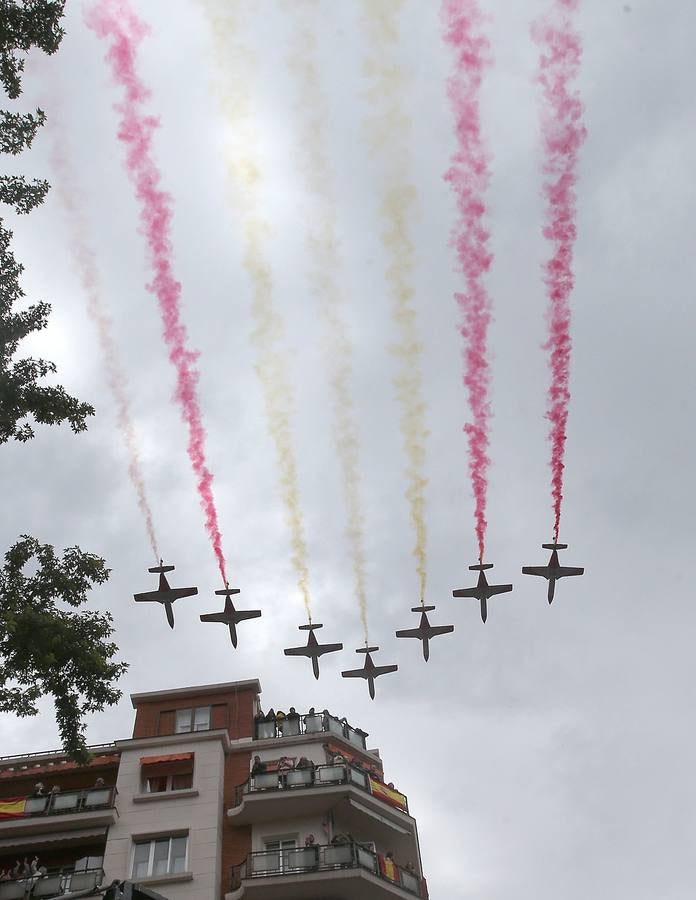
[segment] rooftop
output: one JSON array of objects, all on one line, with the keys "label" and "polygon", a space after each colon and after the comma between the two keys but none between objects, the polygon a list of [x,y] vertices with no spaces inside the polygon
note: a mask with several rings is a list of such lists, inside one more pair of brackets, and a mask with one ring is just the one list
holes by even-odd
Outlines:
[{"label": "rooftop", "polygon": [[240,681],[191,686],[173,689],[136,693],[130,695],[133,708],[137,708],[138,704],[144,702],[149,702],[171,697],[180,697],[201,696],[213,694],[225,693],[253,688],[255,692],[260,694],[262,690],[258,679],[249,679]]}]

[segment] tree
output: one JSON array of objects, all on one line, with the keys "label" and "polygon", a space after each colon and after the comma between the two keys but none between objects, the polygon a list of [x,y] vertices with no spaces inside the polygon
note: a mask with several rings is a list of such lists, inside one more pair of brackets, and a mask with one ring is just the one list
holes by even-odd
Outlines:
[{"label": "tree", "polygon": [[[62,744],[72,759],[82,763],[89,759],[84,736],[84,714],[116,703],[122,693],[113,686],[127,664],[112,662],[118,648],[109,639],[113,633],[111,616],[84,610],[72,611],[86,603],[89,587],[106,582],[109,572],[103,560],[74,546],[58,556],[53,547],[25,534],[6,553],[4,567],[0,568],[0,710],[23,716],[37,715],[37,702],[43,695],[53,696]],[[42,301],[19,311],[17,307],[24,297],[20,282],[23,267],[11,252],[12,233],[0,217],[0,446],[10,440],[29,441],[34,435],[34,425],[68,423],[75,433],[85,431],[87,418],[95,413],[92,406],[69,395],[62,387],[43,384],[44,376],[57,371],[54,363],[42,359],[16,358],[20,343],[27,335],[46,327],[51,306]],[[57,49],[64,32],[60,25],[65,0],[0,0],[0,82],[11,100],[20,96],[25,53],[35,46],[51,54]],[[16,155],[29,147],[45,121],[45,113],[38,108],[34,114],[0,110],[0,152]],[[22,176],[0,175],[0,203],[9,205],[24,215],[42,203],[50,186],[43,180],[28,181]],[[26,575],[25,567],[37,566],[35,574]]]}]

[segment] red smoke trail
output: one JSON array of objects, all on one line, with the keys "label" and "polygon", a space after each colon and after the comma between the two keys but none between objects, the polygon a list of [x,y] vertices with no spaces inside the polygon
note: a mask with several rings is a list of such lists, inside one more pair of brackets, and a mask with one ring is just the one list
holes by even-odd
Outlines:
[{"label": "red smoke trail", "polygon": [[457,251],[460,268],[466,279],[466,293],[455,294],[462,315],[461,334],[465,340],[464,357],[465,368],[463,381],[467,389],[473,422],[464,426],[469,445],[469,466],[475,503],[475,518],[480,562],[484,557],[486,530],[487,476],[489,463],[488,450],[488,426],[490,411],[488,393],[490,378],[487,357],[487,332],[491,317],[491,303],[483,279],[493,260],[488,248],[489,234],[484,225],[486,210],[484,196],[489,180],[489,155],[482,140],[479,107],[480,88],[489,48],[488,40],[477,31],[483,19],[477,0],[444,0],[442,7],[445,40],[455,51],[457,69],[448,82],[448,91],[455,118],[459,147],[445,176],[456,192],[459,219],[451,238]]},{"label": "red smoke trail", "polygon": [[87,12],[87,22],[97,35],[111,42],[106,58],[111,65],[114,81],[125,89],[125,100],[115,106],[121,117],[118,137],[127,147],[127,170],[136,187],[136,195],[141,204],[141,222],[150,249],[154,278],[148,287],[157,297],[163,322],[164,337],[177,374],[176,396],[189,431],[188,454],[197,479],[197,486],[206,519],[206,529],[210,537],[222,577],[226,581],[225,563],[212,488],[212,476],[205,462],[205,437],[196,390],[198,374],[193,365],[198,355],[187,348],[187,331],[180,318],[181,284],[175,280],[172,270],[172,250],[170,241],[171,197],[159,188],[160,172],[152,157],[152,134],[159,124],[158,118],[144,114],[142,107],[151,94],[136,72],[136,53],[138,45],[150,29],[135,14],[126,0],[101,0]]},{"label": "red smoke trail", "polygon": [[548,395],[549,403],[547,415],[550,421],[552,488],[554,515],[554,541],[558,540],[563,492],[564,457],[567,431],[571,345],[570,328],[570,295],[574,286],[573,251],[576,234],[575,216],[578,155],[586,133],[581,120],[583,108],[577,92],[572,91],[571,85],[578,72],[582,51],[580,36],[573,30],[571,16],[578,6],[580,0],[555,0],[551,15],[532,25],[532,36],[541,49],[538,78],[543,90],[542,129],[545,156],[543,167],[545,178],[543,190],[547,203],[544,235],[553,245],[553,254],[545,266],[545,279],[549,301],[548,313],[549,338],[545,348],[550,351],[551,384]]}]

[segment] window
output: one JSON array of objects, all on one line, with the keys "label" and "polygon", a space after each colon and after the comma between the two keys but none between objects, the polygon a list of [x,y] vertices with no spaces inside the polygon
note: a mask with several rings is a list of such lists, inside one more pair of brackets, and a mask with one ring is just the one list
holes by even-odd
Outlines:
[{"label": "window", "polygon": [[103,856],[88,856],[78,859],[74,864],[74,871],[79,872],[94,869],[99,869],[103,868]]},{"label": "window", "polygon": [[185,871],[186,867],[187,847],[187,835],[182,836],[164,837],[135,843],[133,860],[132,875],[134,879],[180,873]]},{"label": "window", "polygon": [[296,846],[296,841],[294,839],[264,840],[264,848],[266,852],[263,859],[263,865],[264,869],[274,871],[286,871],[292,867],[294,853]]},{"label": "window", "polygon": [[210,729],[211,715],[211,706],[183,709],[176,710],[176,733],[182,733],[196,731],[204,731]]},{"label": "window", "polygon": [[144,781],[144,791],[147,793],[161,793],[169,791],[185,790],[192,788],[193,778],[193,772],[168,775],[158,775],[147,777]]}]

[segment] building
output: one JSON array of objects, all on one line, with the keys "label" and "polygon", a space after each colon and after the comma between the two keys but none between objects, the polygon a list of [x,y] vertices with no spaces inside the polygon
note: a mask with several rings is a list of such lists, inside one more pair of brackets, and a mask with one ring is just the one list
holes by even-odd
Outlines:
[{"label": "building", "polygon": [[173,900],[385,900],[428,896],[421,867],[417,830],[404,794],[385,782],[379,751],[367,749],[366,733],[326,711],[262,717],[259,681],[252,680],[131,695],[136,718],[132,738],[91,748],[92,758],[87,766],[77,767],[59,751],[0,758],[0,876],[0,899],[96,895],[114,879],[135,881]]}]

